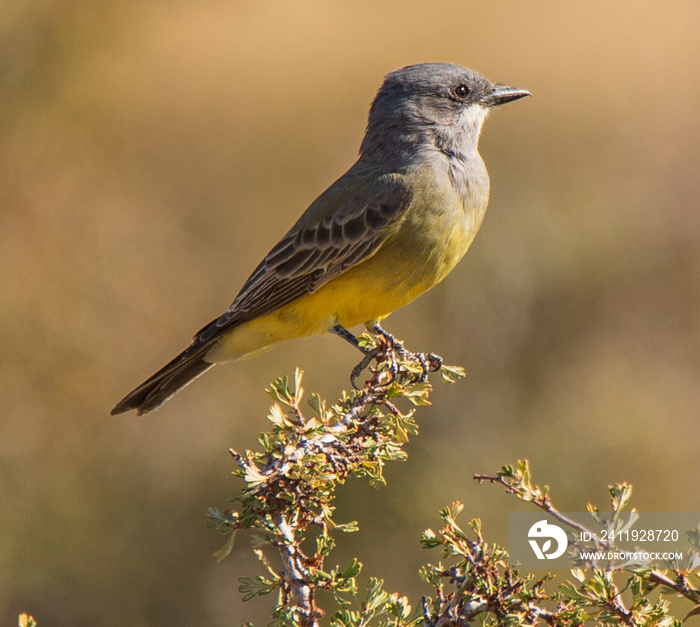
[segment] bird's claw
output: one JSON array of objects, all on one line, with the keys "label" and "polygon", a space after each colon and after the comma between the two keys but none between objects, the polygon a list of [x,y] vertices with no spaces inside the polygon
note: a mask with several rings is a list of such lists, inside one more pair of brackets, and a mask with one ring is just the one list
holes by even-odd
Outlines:
[{"label": "bird's claw", "polygon": [[398,340],[390,333],[384,329],[376,322],[373,326],[374,332],[384,340],[388,346],[398,354],[402,358],[406,356],[407,352],[402,342]]},{"label": "bird's claw", "polygon": [[373,348],[363,348],[356,344],[364,354],[363,359],[352,369],[350,378],[352,386],[357,390],[356,379],[369,364],[380,355],[384,354],[389,364],[387,371],[391,376],[382,383],[389,386],[399,375],[400,367],[396,355],[401,359],[406,359],[418,362],[421,367],[421,373],[418,378],[421,383],[427,381],[428,373],[438,371],[442,366],[442,358],[432,353],[415,353],[407,351],[402,343],[391,334],[383,329],[379,324],[375,324],[372,329],[381,340],[380,344]]},{"label": "bird's claw", "polygon": [[443,364],[443,361],[441,357],[432,353],[419,353],[418,358],[421,364],[422,368],[421,382],[425,382],[429,371],[436,372],[440,370]]},{"label": "bird's claw", "polygon": [[379,354],[379,347],[373,349],[363,350],[364,356],[360,362],[352,369],[350,379],[352,385],[354,389],[359,390],[360,388],[356,385],[355,380],[362,372]]},{"label": "bird's claw", "polygon": [[405,356],[408,360],[416,362],[421,365],[421,371],[420,376],[417,377],[419,382],[423,383],[427,381],[428,373],[439,371],[443,363],[442,358],[432,353],[420,353],[406,352]]}]

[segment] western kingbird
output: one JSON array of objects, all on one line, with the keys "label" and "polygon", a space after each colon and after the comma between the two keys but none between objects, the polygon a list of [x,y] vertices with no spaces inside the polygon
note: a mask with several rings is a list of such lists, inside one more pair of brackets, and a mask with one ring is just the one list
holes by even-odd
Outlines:
[{"label": "western kingbird", "polygon": [[285,340],[331,331],[358,346],[356,337],[347,329],[364,322],[370,329],[386,315],[407,304],[444,279],[465,254],[482,222],[489,196],[489,178],[477,146],[483,122],[491,108],[530,95],[524,90],[492,83],[475,72],[452,64],[431,63],[408,66],[387,75],[371,106],[365,134],[356,163],[312,203],[295,224],[251,274],[227,312],[201,329],[183,352],[121,400],[111,411],[112,416],[135,408],[138,415],[152,411],[216,363],[253,356]]}]

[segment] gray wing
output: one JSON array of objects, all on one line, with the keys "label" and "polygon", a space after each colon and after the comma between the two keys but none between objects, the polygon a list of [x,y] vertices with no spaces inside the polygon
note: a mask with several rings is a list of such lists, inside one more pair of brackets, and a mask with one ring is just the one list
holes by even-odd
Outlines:
[{"label": "gray wing", "polygon": [[[200,330],[194,339],[193,345],[209,344],[232,328],[283,306],[303,295],[312,293],[350,268],[370,257],[376,252],[386,237],[387,227],[401,218],[410,204],[412,193],[400,179],[394,177],[389,185],[384,180],[379,192],[369,199],[363,194],[345,196],[343,205],[319,220],[313,220],[314,205],[267,255],[250,276],[227,312]],[[322,206],[328,203],[323,194],[316,203]],[[333,187],[327,193],[333,195]]]}]

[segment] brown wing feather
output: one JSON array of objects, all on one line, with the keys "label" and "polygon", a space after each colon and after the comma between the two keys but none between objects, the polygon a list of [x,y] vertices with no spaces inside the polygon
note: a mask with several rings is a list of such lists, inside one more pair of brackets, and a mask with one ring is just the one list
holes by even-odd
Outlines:
[{"label": "brown wing feather", "polygon": [[[236,326],[283,306],[301,296],[312,293],[353,266],[368,258],[376,252],[386,237],[388,227],[402,217],[410,204],[412,193],[398,177],[386,178],[375,188],[371,183],[354,185],[355,188],[373,189],[374,197],[368,198],[367,192],[345,197],[342,204],[329,201],[326,195],[338,193],[338,183],[342,193],[342,178],[314,203],[287,234],[268,254],[250,276],[227,312],[201,329],[196,335],[188,348],[124,398],[110,412],[115,415],[135,408],[140,415],[155,409],[176,392],[213,365],[206,361],[206,355],[219,338]],[[324,206],[333,209],[324,217],[318,220],[313,210],[323,210]]]},{"label": "brown wing feather", "polygon": [[208,343],[240,324],[281,307],[301,296],[312,293],[353,266],[374,254],[386,237],[386,227],[401,217],[410,203],[411,193],[402,182],[395,180],[394,185],[384,189],[384,193],[376,200],[352,199],[341,212],[329,215],[315,225],[304,227],[298,223],[268,254],[251,275],[226,313],[202,329],[195,337],[193,344]]}]

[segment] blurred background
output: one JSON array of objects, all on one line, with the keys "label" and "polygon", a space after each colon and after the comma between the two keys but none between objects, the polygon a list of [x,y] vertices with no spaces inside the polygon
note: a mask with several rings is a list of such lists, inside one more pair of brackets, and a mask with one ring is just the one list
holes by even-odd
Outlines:
[{"label": "blurred background", "polygon": [[265,625],[270,599],[241,603],[237,578],[260,572],[242,533],[231,557],[218,565],[210,555],[225,539],[206,530],[206,507],[220,506],[238,489],[227,448],[254,447],[257,433],[267,428],[268,382],[302,367],[306,388],[334,399],[346,386],[358,353],[335,337],[288,343],[257,359],[214,369],[151,416],[107,416],[116,401],[187,345],[193,332],[226,309],[252,269],[313,199],[354,162],[369,106],[385,72],[416,62],[449,61],[475,69],[494,81],[529,89],[535,97],[498,109],[486,124],[480,147],[493,181],[490,209],[470,253],[443,284],[385,324],[413,350],[433,351],[468,371],[466,381],[434,390],[432,407],[419,411],[420,435],[408,445],[409,461],[387,469],[388,487],[376,490],[357,480],[340,490],[338,521],[359,520],[361,532],[344,537],[333,556],[341,565],[354,554],[391,589],[411,594],[414,606],[426,591],[415,572],[420,563],[439,559],[417,545],[422,529],[439,526],[437,511],[457,498],[466,504],[463,521],[481,516],[487,538],[507,543],[507,513],[527,508],[495,486],[477,485],[471,477],[529,457],[536,481],[549,484],[561,509],[581,512],[588,501],[607,506],[607,483],[631,481],[639,510],[700,512],[700,176],[700,3],[639,0],[570,2],[305,0],[288,2],[4,0],[0,24],[0,624],[13,624],[19,611],[31,612],[41,625],[235,625],[250,619]]}]

